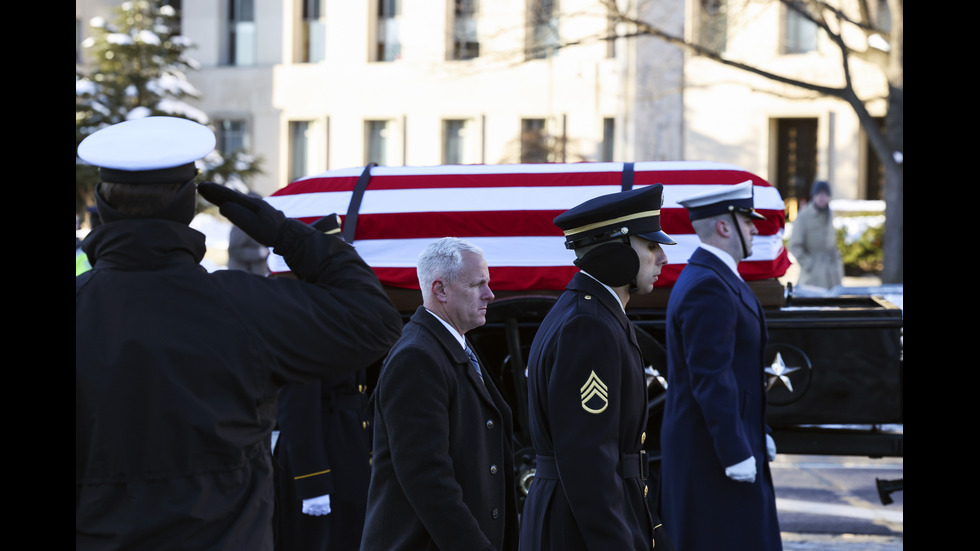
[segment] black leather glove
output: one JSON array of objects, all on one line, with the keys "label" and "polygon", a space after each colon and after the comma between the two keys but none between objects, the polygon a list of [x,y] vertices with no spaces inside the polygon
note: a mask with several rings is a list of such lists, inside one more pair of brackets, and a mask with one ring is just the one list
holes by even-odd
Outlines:
[{"label": "black leather glove", "polygon": [[258,242],[267,246],[274,247],[278,245],[287,219],[284,214],[261,199],[243,194],[224,186],[210,182],[199,183],[197,190],[203,198],[219,207],[219,211],[233,223]]},{"label": "black leather glove", "polygon": [[340,237],[341,229],[341,223],[338,215],[335,214],[331,214],[323,217],[311,224],[313,228],[323,233]]}]

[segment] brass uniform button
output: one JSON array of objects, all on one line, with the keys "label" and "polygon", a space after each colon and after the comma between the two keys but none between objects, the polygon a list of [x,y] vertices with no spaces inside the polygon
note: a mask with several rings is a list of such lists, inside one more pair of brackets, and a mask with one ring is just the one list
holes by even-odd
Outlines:
[{"label": "brass uniform button", "polygon": [[641,445],[645,444],[646,434],[644,431],[641,435]]}]

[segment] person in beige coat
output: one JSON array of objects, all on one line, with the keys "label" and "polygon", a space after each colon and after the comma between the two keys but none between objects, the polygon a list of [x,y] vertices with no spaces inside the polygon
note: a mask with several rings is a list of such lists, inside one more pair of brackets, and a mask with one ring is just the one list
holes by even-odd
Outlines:
[{"label": "person in beige coat", "polygon": [[829,206],[831,192],[829,184],[824,181],[816,181],[812,188],[810,201],[799,213],[794,223],[788,247],[800,265],[800,275],[797,283],[797,287],[811,287],[830,289],[840,284],[843,276],[843,262],[837,243],[837,237],[833,222],[833,213]]}]

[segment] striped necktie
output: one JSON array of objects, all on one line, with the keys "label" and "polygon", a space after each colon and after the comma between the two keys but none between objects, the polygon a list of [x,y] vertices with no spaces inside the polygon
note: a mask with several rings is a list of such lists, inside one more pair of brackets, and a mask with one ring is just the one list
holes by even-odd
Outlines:
[{"label": "striped necktie", "polygon": [[465,350],[471,363],[482,380],[482,372],[479,366],[478,360],[473,351],[466,345]]}]

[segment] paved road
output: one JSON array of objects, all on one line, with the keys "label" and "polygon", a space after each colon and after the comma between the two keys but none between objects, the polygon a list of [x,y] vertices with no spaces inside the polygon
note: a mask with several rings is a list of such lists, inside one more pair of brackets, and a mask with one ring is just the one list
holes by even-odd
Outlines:
[{"label": "paved road", "polygon": [[903,476],[903,458],[874,459],[861,457],[780,455],[772,465],[785,551],[903,551],[903,491],[890,493],[892,503],[885,505],[880,500],[875,480],[901,480]]},{"label": "paved road", "polygon": [[783,551],[903,551],[903,536],[876,536],[848,534],[844,535],[824,535],[783,533]]}]

